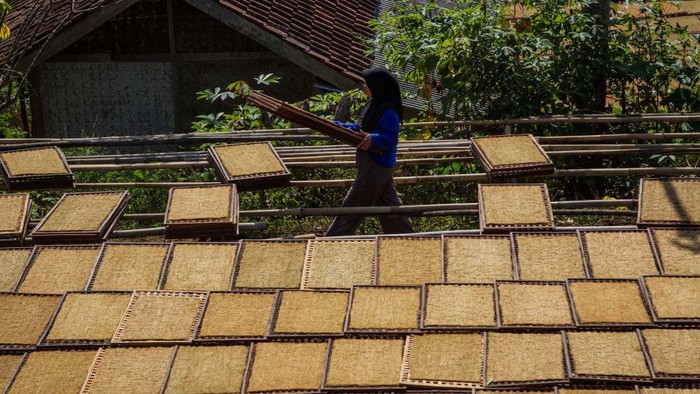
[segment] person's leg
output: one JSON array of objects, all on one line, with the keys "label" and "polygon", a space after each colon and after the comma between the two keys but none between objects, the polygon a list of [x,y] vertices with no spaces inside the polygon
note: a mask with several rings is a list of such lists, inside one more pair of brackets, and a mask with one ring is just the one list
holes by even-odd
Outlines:
[{"label": "person's leg", "polygon": [[[396,234],[411,233],[415,232],[407,216],[379,216],[380,223],[385,234]],[[379,198],[378,204],[385,206],[401,206],[402,204],[395,187],[392,176],[390,181]]]}]

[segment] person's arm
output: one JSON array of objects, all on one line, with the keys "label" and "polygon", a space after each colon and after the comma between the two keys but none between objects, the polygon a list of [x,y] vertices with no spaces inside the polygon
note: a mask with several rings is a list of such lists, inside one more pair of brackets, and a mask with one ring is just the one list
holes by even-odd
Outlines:
[{"label": "person's arm", "polygon": [[356,123],[345,123],[337,121],[332,122],[337,125],[351,130],[356,132],[359,131],[360,128],[358,124]]},{"label": "person's arm", "polygon": [[370,133],[371,141],[371,146],[382,149],[392,146],[396,146],[398,142],[398,137],[400,120],[395,110],[386,110],[380,118],[376,128],[382,132],[380,133]]}]

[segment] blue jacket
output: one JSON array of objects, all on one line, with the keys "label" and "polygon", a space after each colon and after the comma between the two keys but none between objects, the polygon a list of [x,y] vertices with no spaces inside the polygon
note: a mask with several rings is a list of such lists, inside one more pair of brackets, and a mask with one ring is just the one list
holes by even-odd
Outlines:
[{"label": "blue jacket", "polygon": [[[383,113],[374,129],[369,131],[371,138],[371,146],[378,148],[383,150],[382,154],[369,153],[370,157],[385,168],[391,168],[396,164],[396,160],[399,129],[400,120],[397,112],[394,109],[390,108]],[[336,122],[336,124],[354,131],[359,131],[360,127],[357,123],[346,123]]]}]

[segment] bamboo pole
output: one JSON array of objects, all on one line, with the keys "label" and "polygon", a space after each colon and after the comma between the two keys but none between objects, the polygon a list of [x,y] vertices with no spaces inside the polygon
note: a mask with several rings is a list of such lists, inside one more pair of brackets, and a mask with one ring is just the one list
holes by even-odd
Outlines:
[{"label": "bamboo pole", "polygon": [[[111,233],[109,238],[136,238],[152,236],[165,236],[165,227],[157,227],[155,228],[136,229],[124,230],[116,230]],[[255,223],[240,223],[239,228],[240,232],[245,233],[266,230],[268,227],[267,223],[263,222],[257,222]]]}]

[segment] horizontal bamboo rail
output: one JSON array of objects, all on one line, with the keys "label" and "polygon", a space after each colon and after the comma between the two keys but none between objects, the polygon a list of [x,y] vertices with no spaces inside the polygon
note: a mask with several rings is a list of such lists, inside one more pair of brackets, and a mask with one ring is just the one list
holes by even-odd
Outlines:
[{"label": "horizontal bamboo rail", "polygon": [[[136,229],[124,230],[116,230],[111,233],[110,238],[135,238],[151,236],[158,236],[165,235],[165,227],[157,227],[155,228]],[[239,231],[243,233],[267,230],[268,226],[266,222],[256,222],[254,223],[239,223]]]}]

